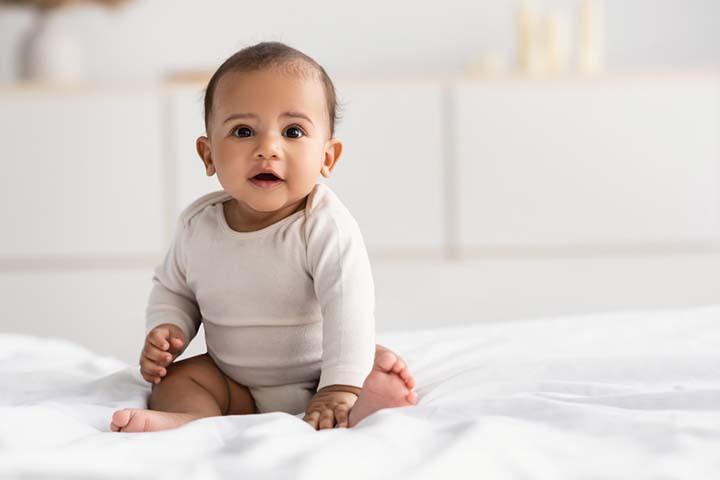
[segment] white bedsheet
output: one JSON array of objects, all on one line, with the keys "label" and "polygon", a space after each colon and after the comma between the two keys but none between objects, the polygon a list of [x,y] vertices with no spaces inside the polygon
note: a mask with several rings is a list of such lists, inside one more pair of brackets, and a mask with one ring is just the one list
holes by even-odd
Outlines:
[{"label": "white bedsheet", "polygon": [[379,335],[378,342],[396,350],[406,359],[416,378],[419,403],[414,407],[380,411],[353,429],[314,431],[297,417],[282,413],[206,418],[169,431],[133,434],[108,432],[111,413],[119,407],[144,407],[150,390],[135,367],[91,352],[68,342],[15,335],[0,335],[0,478],[166,478],[189,479],[342,478],[476,478],[491,479],[672,478],[695,479],[720,477],[720,306],[668,311],[600,314]]}]

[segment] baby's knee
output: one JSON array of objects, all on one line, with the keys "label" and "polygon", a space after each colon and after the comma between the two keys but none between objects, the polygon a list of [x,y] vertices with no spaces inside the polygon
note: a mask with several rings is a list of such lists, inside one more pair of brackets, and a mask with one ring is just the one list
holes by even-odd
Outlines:
[{"label": "baby's knee", "polygon": [[171,364],[166,368],[168,378],[171,374],[176,377],[180,376],[193,378],[197,377],[206,378],[221,378],[225,376],[219,369],[213,360],[212,360],[207,353],[185,359]]},{"label": "baby's knee", "polygon": [[159,387],[185,383],[190,382],[201,386],[215,394],[222,395],[226,390],[226,382],[224,373],[222,373],[211,358],[207,354],[203,354],[182,360],[171,364],[166,367],[166,373],[159,384],[153,384],[152,389],[154,390]]},{"label": "baby's knee", "polygon": [[171,364],[166,368],[167,372],[159,384],[152,384],[152,390],[154,394],[158,389],[167,393],[176,395],[186,391],[193,391],[199,387],[213,396],[224,412],[229,401],[229,391],[225,375],[206,353]]}]

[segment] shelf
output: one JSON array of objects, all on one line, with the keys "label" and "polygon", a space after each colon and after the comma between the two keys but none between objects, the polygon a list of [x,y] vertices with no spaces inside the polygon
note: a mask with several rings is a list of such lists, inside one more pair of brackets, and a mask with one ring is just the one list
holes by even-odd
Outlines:
[{"label": "shelf", "polygon": [[[440,83],[449,86],[466,83],[481,83],[507,85],[526,84],[586,84],[614,82],[632,82],[705,81],[720,82],[720,68],[709,68],[701,70],[608,72],[594,75],[585,75],[577,73],[571,73],[559,75],[532,75],[514,74],[481,76],[457,74],[399,75],[347,75],[337,75],[332,79],[336,85],[395,84],[401,83],[414,84]],[[124,92],[137,92],[160,91],[168,88],[185,87],[205,88],[211,76],[211,72],[188,72],[174,74],[163,80],[151,81],[144,83],[87,83],[67,84],[19,83],[0,83],[0,94],[8,93],[43,92],[66,94],[76,94],[119,91]]]}]

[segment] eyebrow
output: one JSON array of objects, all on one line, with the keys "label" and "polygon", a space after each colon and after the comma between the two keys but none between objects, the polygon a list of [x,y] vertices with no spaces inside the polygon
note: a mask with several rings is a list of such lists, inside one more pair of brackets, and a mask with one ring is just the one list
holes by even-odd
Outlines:
[{"label": "eyebrow", "polygon": [[[236,119],[251,118],[256,119],[260,118],[256,114],[252,113],[234,113],[229,116],[224,120],[223,124]],[[281,114],[280,117],[288,117],[301,118],[307,120],[310,124],[314,126],[312,120],[306,115],[302,113],[298,112],[292,112],[288,111]]]}]

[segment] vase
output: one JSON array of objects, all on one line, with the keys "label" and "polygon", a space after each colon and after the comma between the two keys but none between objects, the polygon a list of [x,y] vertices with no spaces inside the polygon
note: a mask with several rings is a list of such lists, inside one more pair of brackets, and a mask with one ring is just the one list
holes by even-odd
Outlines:
[{"label": "vase", "polygon": [[63,27],[59,14],[62,9],[39,9],[34,24],[20,44],[19,66],[21,80],[40,83],[74,83],[85,79],[85,74],[83,52],[81,46],[68,29]]}]

